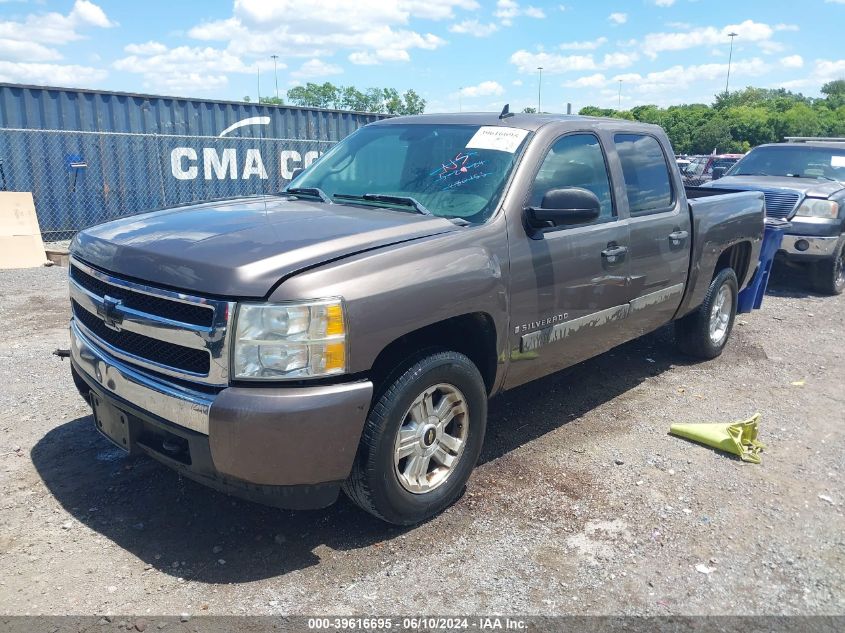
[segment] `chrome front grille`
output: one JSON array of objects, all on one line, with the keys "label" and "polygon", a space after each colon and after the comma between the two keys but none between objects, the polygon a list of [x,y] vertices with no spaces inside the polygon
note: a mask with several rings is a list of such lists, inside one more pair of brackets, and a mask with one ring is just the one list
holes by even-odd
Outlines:
[{"label": "chrome front grille", "polygon": [[797,192],[786,190],[763,190],[766,204],[766,214],[771,217],[782,218],[786,218],[790,216],[797,206],[800,196]]},{"label": "chrome front grille", "polygon": [[127,362],[162,374],[212,386],[222,386],[228,384],[228,323],[234,307],[232,302],[201,298],[172,291],[148,286],[116,277],[93,268],[74,258],[70,258],[70,295],[74,321],[84,336],[110,354]]}]

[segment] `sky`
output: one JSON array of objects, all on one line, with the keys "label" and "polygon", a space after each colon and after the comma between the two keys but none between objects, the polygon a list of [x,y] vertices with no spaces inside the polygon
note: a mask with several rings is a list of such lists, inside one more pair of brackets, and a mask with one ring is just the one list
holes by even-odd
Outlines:
[{"label": "sky", "polygon": [[845,77],[845,0],[804,0],[800,3],[777,0],[565,0],[283,0],[188,1],[184,0],[0,0],[0,81],[230,100],[276,95],[276,81],[282,98],[290,87],[310,81],[369,87],[413,88],[428,101],[428,112],[468,110],[496,111],[508,102],[513,110],[540,105],[543,111],[564,112],[569,102],[575,111],[586,105],[627,108],[647,104],[709,103],[726,85],[731,33],[735,34],[729,86],[783,87],[816,97],[823,82]]}]

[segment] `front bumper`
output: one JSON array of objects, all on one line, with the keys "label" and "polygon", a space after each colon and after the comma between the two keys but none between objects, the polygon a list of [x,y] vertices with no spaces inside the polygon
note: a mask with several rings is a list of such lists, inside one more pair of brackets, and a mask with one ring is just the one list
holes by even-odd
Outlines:
[{"label": "front bumper", "polygon": [[812,260],[821,258],[830,257],[835,253],[837,244],[839,240],[839,235],[825,237],[805,235],[785,234],[778,254],[792,260]]},{"label": "front bumper", "polygon": [[128,451],[143,452],[207,485],[270,505],[293,508],[323,507],[336,500],[340,484],[349,474],[372,397],[373,383],[366,381],[308,387],[230,387],[217,391],[200,391],[139,371],[110,355],[90,340],[71,322],[71,360],[75,383],[81,394],[90,401],[92,394],[126,415],[129,424]]}]

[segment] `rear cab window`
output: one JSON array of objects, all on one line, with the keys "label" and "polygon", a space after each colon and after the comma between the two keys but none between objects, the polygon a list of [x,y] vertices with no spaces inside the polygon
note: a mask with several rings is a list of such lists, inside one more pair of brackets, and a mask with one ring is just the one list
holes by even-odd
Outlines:
[{"label": "rear cab window", "polygon": [[641,134],[620,133],[613,136],[621,164],[624,177],[630,213],[633,216],[666,212],[673,209],[675,201],[671,175],[664,152],[657,139],[649,135]]}]

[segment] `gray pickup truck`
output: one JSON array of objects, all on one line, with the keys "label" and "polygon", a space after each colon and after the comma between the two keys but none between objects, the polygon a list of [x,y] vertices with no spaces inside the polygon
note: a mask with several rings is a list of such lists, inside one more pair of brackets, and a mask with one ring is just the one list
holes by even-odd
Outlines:
[{"label": "gray pickup truck", "polygon": [[762,145],[755,148],[724,174],[703,186],[716,189],[741,190],[755,190],[765,192],[768,216],[790,220],[791,227],[785,236],[777,256],[779,262],[804,268],[815,290],[824,294],[837,295],[845,291],[845,139],[827,139],[803,137],[792,137],[790,142]]},{"label": "gray pickup truck", "polygon": [[490,396],[570,366],[674,321],[681,350],[705,359],[720,355],[732,329],[739,292],[755,273],[763,234],[764,200],[760,192],[685,191],[668,139],[659,127],[619,120],[501,113],[398,117],[365,126],[329,150],[280,194],[193,205],[126,218],[81,231],[72,242],[70,271],[72,370],[77,389],[91,403],[97,428],[121,448],[149,455],[203,483],[260,502],[287,508],[319,508],[334,502],[342,488],[359,506],[390,523],[413,524],[440,512],[460,495],[481,452]]}]

